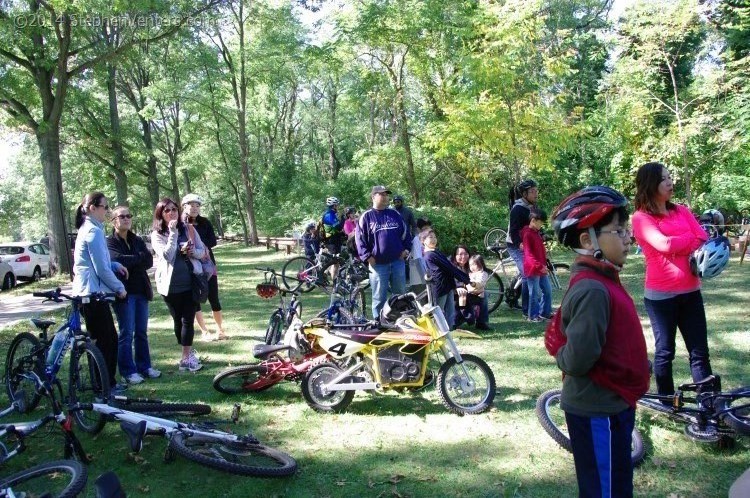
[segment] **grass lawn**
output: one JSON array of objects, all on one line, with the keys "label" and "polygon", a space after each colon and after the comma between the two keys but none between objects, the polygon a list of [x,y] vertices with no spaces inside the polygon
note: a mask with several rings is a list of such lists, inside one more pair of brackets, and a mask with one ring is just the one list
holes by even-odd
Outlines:
[{"label": "grass lawn", "polygon": [[[560,386],[560,373],[543,347],[543,325],[527,323],[504,306],[491,315],[492,332],[484,333],[482,340],[461,339],[458,347],[486,359],[495,374],[498,390],[493,409],[481,415],[461,417],[447,413],[433,388],[417,394],[357,394],[345,414],[319,415],[305,404],[296,383],[285,383],[253,396],[228,397],[213,390],[211,380],[224,367],[252,362],[251,347],[262,340],[267,320],[276,303],[262,300],[255,293],[255,286],[263,277],[252,267],[269,265],[280,270],[286,256],[263,249],[229,245],[218,248],[221,295],[230,341],[194,344],[206,367],[196,374],[181,374],[176,370],[179,355],[166,307],[160,297],[152,303],[149,335],[154,366],[164,372],[163,377],[129,389],[133,396],[151,396],[173,401],[200,401],[212,405],[217,418],[228,418],[234,403],[242,403],[242,415],[235,432],[251,431],[263,441],[296,457],[300,471],[291,478],[274,480],[239,477],[204,468],[179,457],[168,465],[161,460],[167,443],[159,437],[149,437],[141,455],[130,454],[125,437],[116,424],[108,424],[103,433],[93,438],[79,431],[78,436],[95,461],[89,466],[90,484],[102,471],[116,470],[129,497],[275,496],[348,497],[465,496],[564,497],[577,495],[572,456],[556,446],[539,425],[534,414],[535,399],[544,391]],[[725,497],[732,481],[750,466],[750,438],[740,439],[732,451],[693,443],[682,434],[682,425],[639,411],[637,423],[649,448],[646,460],[635,472],[636,496],[673,497]],[[713,366],[727,388],[750,384],[747,362],[750,357],[750,264],[740,265],[736,256],[720,277],[703,285]],[[28,450],[0,470],[4,476],[28,465],[63,457],[58,427],[50,426],[50,432],[29,441]],[[635,298],[651,354],[654,340],[642,302],[643,257],[632,256],[621,277]],[[687,354],[679,339],[674,371],[676,382],[689,381]],[[325,297],[318,293],[302,296],[303,318],[324,307]],[[0,363],[14,334],[29,327],[24,325],[0,331]],[[555,291],[555,305],[559,304],[563,292]],[[40,408],[33,418],[44,415]],[[570,260],[570,252],[559,255]]]}]

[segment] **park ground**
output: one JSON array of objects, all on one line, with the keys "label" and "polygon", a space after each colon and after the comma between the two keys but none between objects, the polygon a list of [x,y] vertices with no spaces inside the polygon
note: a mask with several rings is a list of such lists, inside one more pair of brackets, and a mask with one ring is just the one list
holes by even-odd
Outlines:
[{"label": "park ground", "polygon": [[[96,438],[77,432],[92,459],[89,483],[106,470],[116,470],[129,497],[282,497],[415,497],[452,496],[564,497],[577,495],[572,456],[555,445],[538,424],[533,410],[539,393],[560,386],[560,374],[543,347],[543,325],[525,322],[504,306],[491,315],[492,332],[483,333],[481,340],[461,339],[459,348],[485,358],[498,381],[493,409],[481,415],[460,417],[446,412],[433,388],[415,394],[357,394],[345,414],[327,415],[315,413],[303,400],[297,383],[283,383],[256,395],[229,397],[216,392],[210,382],[225,367],[252,362],[252,347],[262,340],[267,320],[277,302],[260,299],[254,290],[263,277],[253,267],[270,266],[280,270],[286,257],[283,253],[229,244],[217,249],[222,303],[231,340],[195,345],[206,367],[195,375],[177,372],[178,352],[166,307],[158,297],[152,304],[149,332],[154,366],[164,372],[162,378],[129,388],[130,395],[156,397],[172,401],[199,401],[212,405],[215,418],[228,419],[234,403],[240,403],[243,411],[235,432],[251,432],[265,442],[295,456],[300,468],[294,477],[271,480],[235,476],[200,467],[179,457],[172,464],[162,462],[166,442],[160,438],[148,438],[143,453],[133,455],[116,423],[110,424]],[[645,461],[635,472],[635,495],[652,497],[725,497],[732,482],[750,465],[750,438],[739,439],[732,450],[696,444],[683,435],[681,425],[639,410],[637,423],[649,450]],[[709,341],[714,372],[722,375],[725,389],[750,384],[747,362],[750,351],[750,263],[740,264],[735,255],[723,275],[703,284],[709,328]],[[62,441],[53,425],[48,436],[31,438],[26,453],[8,463],[0,472],[4,476],[29,465],[62,457]],[[653,338],[642,302],[643,259],[633,254],[622,274],[623,282],[635,298],[649,349],[653,353]],[[675,375],[677,382],[689,380],[686,351],[678,339]],[[25,322],[0,330],[0,364],[14,334],[29,328]],[[325,296],[314,293],[302,297],[304,319],[324,306]],[[554,304],[559,304],[563,292],[555,291]],[[42,407],[31,415],[36,419],[45,414]],[[52,287],[52,281],[41,281],[39,288]],[[556,257],[570,260],[572,254],[563,252]],[[60,319],[62,311],[50,314]],[[87,496],[94,496],[90,484]]]}]

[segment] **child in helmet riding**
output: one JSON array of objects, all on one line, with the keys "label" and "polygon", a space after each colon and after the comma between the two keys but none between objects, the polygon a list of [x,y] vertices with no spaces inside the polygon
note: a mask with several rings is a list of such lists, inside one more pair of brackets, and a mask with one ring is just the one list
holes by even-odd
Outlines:
[{"label": "child in helmet riding", "polygon": [[630,455],[636,402],[647,390],[649,385],[649,367],[645,340],[634,302],[620,282],[619,273],[628,255],[631,233],[627,226],[628,218],[627,201],[623,195],[608,187],[597,186],[585,188],[567,197],[555,210],[552,217],[556,236],[562,244],[573,249],[578,255],[571,269],[571,282],[560,307],[547,327],[545,345],[564,375],[560,406],[564,410],[571,441],[580,496],[632,497],[633,493],[633,468]]}]

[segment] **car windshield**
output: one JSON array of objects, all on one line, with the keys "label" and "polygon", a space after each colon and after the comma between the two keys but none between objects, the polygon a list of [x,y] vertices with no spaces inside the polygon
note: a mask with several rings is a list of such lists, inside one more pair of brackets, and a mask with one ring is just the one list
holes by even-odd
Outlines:
[{"label": "car windshield", "polygon": [[0,255],[11,255],[20,254],[24,251],[23,247],[13,246],[0,246]]}]

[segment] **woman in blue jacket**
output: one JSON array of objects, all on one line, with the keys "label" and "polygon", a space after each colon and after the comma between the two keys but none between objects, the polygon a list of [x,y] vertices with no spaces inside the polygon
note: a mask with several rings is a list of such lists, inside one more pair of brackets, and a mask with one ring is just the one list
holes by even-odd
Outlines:
[{"label": "woman in blue jacket", "polygon": [[[75,225],[78,230],[74,252],[74,276],[72,292],[76,296],[87,296],[97,293],[116,293],[119,299],[124,299],[127,295],[124,284],[116,277],[115,272],[127,277],[128,273],[126,268],[120,264],[111,261],[103,229],[103,224],[109,210],[108,201],[102,192],[93,192],[86,195],[77,209]],[[82,310],[87,330],[104,357],[113,393],[124,390],[127,386],[117,384],[115,378],[118,350],[118,338],[111,312],[109,303],[104,301],[93,301],[83,305]]]}]

